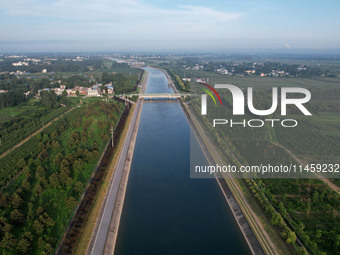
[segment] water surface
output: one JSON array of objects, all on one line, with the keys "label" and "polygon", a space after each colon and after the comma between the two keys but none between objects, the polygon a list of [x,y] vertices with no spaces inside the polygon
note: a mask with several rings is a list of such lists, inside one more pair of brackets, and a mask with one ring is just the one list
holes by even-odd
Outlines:
[{"label": "water surface", "polygon": [[[190,179],[190,126],[178,102],[154,101],[152,102],[144,102],[139,127],[124,205],[119,229],[115,252],[116,255],[124,255],[145,254],[149,255],[158,254],[250,254],[249,249],[223,195],[214,179]],[[148,68],[149,76],[146,93],[167,93],[173,91],[168,86],[166,76],[160,71]],[[196,153],[200,153],[203,163],[205,161],[202,151],[197,147]]]}]

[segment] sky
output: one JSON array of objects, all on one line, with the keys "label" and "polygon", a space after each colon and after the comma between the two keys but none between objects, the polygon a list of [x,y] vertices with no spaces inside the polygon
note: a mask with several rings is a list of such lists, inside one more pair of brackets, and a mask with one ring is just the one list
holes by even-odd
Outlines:
[{"label": "sky", "polygon": [[197,0],[184,0],[180,1],[162,0],[0,0],[0,52],[29,51],[144,51],[156,51],[179,50],[186,51],[233,50],[281,50],[292,51],[298,49],[320,50],[340,48],[340,1],[336,0],[253,0],[249,1],[241,0],[211,0],[207,1]]}]

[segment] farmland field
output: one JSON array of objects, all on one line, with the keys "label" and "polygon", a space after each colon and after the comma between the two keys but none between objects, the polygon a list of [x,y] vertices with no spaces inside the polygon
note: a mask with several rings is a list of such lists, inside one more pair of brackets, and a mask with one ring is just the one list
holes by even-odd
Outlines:
[{"label": "farmland field", "polygon": [[2,230],[7,229],[0,233],[1,238],[0,249],[3,254],[17,254],[21,253],[40,254],[52,254],[70,218],[102,152],[109,139],[111,125],[115,127],[124,107],[123,103],[112,101],[106,103],[98,99],[81,107],[77,107],[1,160],[0,167],[1,180],[0,207],[0,222]]},{"label": "farmland field", "polygon": [[[298,120],[298,126],[294,128],[285,128],[280,125],[272,126],[268,123],[260,128],[224,125],[212,127],[212,120],[222,118],[236,121],[264,118],[254,115],[246,110],[245,116],[235,116],[231,115],[233,102],[230,93],[222,90],[218,90],[224,106],[216,105],[208,99],[208,115],[202,116],[200,112],[200,97],[192,97],[190,108],[199,118],[224,154],[225,161],[229,164],[240,165],[257,165],[269,163],[275,165],[297,163],[301,162],[305,164],[316,163],[340,163],[340,78],[319,77],[311,78],[283,78],[261,77],[227,77],[212,73],[201,71],[196,72],[179,69],[175,71],[181,76],[207,78],[209,84],[234,84],[241,88],[245,91],[245,87],[254,87],[254,106],[258,109],[269,109],[271,104],[271,87],[301,87],[309,89],[313,97],[305,106],[312,112],[312,116],[303,116],[295,107],[289,107],[287,111],[290,119]],[[296,178],[292,179],[264,179],[243,180],[247,185],[273,225],[280,231],[283,239],[297,249],[294,236],[298,237],[311,254],[338,254],[340,241],[340,222],[339,214],[340,208],[339,195],[315,175],[311,174],[311,179]],[[192,83],[192,95],[201,94],[199,86]],[[272,119],[283,119],[279,111],[265,118]],[[335,184],[340,185],[339,179],[331,179]],[[287,231],[287,225],[292,232]],[[275,212],[279,212],[279,217]]]}]

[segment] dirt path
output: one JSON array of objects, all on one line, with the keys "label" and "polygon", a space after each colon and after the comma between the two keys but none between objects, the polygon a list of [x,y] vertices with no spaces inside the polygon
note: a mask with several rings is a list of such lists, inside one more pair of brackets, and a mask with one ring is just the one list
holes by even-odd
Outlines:
[{"label": "dirt path", "polygon": [[[335,184],[328,179],[316,173],[314,173],[315,175],[325,183],[334,191],[339,195],[340,195],[340,188]],[[270,141],[272,144],[283,149],[284,150],[296,161],[300,164],[302,165],[306,165],[306,162],[304,162],[293,154],[292,152],[282,145],[274,142]]]},{"label": "dirt path", "polygon": [[14,150],[19,147],[26,142],[31,138],[36,135],[40,132],[47,128],[49,126],[54,122],[60,118],[61,118],[61,116],[68,113],[74,109],[76,108],[74,107],[72,107],[72,108],[57,117],[49,122],[38,130],[33,133],[15,145],[11,148],[7,150],[7,151],[0,155],[0,159],[6,156]]}]

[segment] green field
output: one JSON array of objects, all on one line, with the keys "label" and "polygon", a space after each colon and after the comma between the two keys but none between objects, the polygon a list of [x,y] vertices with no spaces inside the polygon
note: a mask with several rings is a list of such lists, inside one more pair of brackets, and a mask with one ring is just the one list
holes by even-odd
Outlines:
[{"label": "green field", "polygon": [[51,109],[47,109],[40,104],[39,101],[31,100],[30,102],[26,103],[13,107],[5,108],[0,111],[0,119],[7,119],[7,121],[2,123],[0,127],[0,154],[1,154],[10,149],[15,145],[36,131],[44,125],[61,115],[70,109],[71,105],[63,107],[59,105],[57,108]]},{"label": "green field", "polygon": [[39,100],[33,99],[32,99],[28,102],[26,102],[21,104],[17,106],[0,109],[0,119],[2,119],[5,121],[1,121],[4,122],[7,120],[7,121],[11,119],[16,116],[21,115],[27,111],[43,110],[43,107],[39,104]]},{"label": "green field", "polygon": [[[340,78],[317,77],[313,78],[282,78],[260,77],[227,77],[220,75],[196,70],[195,77],[204,78],[209,78],[209,84],[233,84],[242,88],[249,87],[254,87],[254,97],[255,107],[259,109],[268,109],[271,104],[271,87],[303,87],[311,90],[312,98],[306,106],[312,113],[313,117],[301,115],[294,107],[288,108],[288,118],[298,120],[298,126],[294,128],[284,128],[279,125],[272,127],[268,124],[261,128],[253,128],[236,126],[232,127],[219,126],[212,129],[212,119],[217,118],[223,118],[241,121],[241,119],[257,119],[262,117],[253,115],[248,111],[241,117],[232,115],[232,99],[230,94],[222,90],[217,90],[222,98],[223,106],[216,105],[208,98],[208,113],[205,117],[200,114],[200,97],[192,97],[190,108],[194,111],[224,154],[227,163],[236,165],[285,164],[299,164],[288,152],[289,151],[300,160],[305,163],[340,163]],[[340,244],[340,208],[339,195],[325,183],[311,174],[312,179],[256,179],[246,182],[249,189],[259,203],[274,226],[281,232],[283,240],[297,249],[298,245],[294,243],[287,233],[287,226],[300,239],[311,254],[339,254]],[[177,73],[191,77],[195,72],[184,70],[177,70]],[[199,87],[194,85],[191,90],[192,94],[201,93]],[[283,119],[279,112],[265,118]],[[333,179],[333,183],[340,184],[339,179]],[[273,143],[281,145],[286,149],[277,146]],[[279,212],[280,217],[276,215],[275,211]]]}]

